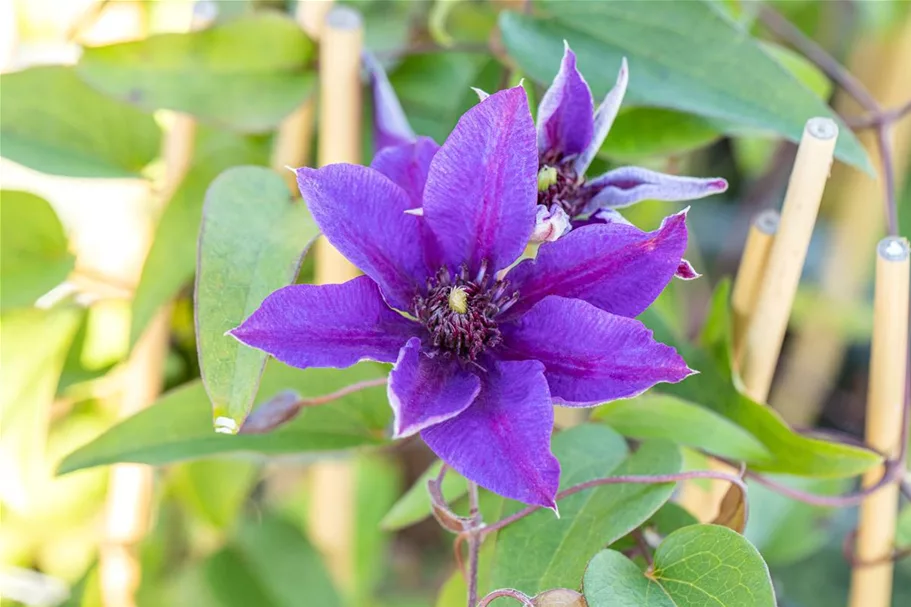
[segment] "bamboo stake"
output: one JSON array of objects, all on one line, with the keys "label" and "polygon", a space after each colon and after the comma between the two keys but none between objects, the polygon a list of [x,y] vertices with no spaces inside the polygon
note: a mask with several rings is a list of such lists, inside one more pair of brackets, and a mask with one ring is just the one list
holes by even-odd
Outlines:
[{"label": "bamboo stake", "polygon": [[748,328],[743,348],[742,377],[747,393],[757,401],[766,401],[781,348],[824,188],[831,166],[838,130],[834,121],[826,118],[812,118],[807,122],[798,151],[783,205],[780,224],[769,254],[766,272]]},{"label": "bamboo stake", "polygon": [[[342,162],[358,163],[360,159],[361,101],[360,61],[363,38],[362,20],[358,12],[346,7],[335,7],[329,12],[321,38],[320,67],[320,110],[318,155],[320,165]],[[350,587],[353,575],[353,542],[354,490],[353,469],[348,461],[319,462],[311,468],[311,501],[309,513],[309,533],[313,542],[325,555],[331,572],[342,587]],[[358,271],[322,237],[315,243],[316,283],[331,284],[344,282],[356,276]]]},{"label": "bamboo stake", "polygon": [[[894,459],[901,452],[902,428],[908,358],[909,274],[911,267],[908,241],[902,238],[890,237],[880,241],[877,251],[874,303],[874,325],[871,346],[870,372],[867,405],[866,442]],[[880,489],[861,504],[855,556],[861,564],[852,570],[849,607],[890,607],[894,564],[888,557],[892,551],[895,533],[900,486],[896,482]],[[863,486],[870,486],[881,478],[883,469],[867,471],[863,479]],[[868,565],[862,563],[879,559],[883,561]]]},{"label": "bamboo stake", "polygon": [[[316,100],[315,95],[305,100],[303,104],[283,121],[276,135],[270,166],[285,178],[290,190],[296,194],[297,191],[295,176],[284,167],[304,167],[310,162],[310,147],[313,140],[316,112]],[[300,0],[297,5],[295,16],[299,24],[312,40],[319,40],[328,13],[333,5],[333,0]]]},{"label": "bamboo stake", "polygon": [[760,213],[754,218],[749,231],[732,290],[731,301],[733,313],[733,353],[735,364],[741,359],[746,329],[749,324],[764,277],[772,245],[780,218],[779,213],[774,210],[767,210]]},{"label": "bamboo stake", "polygon": [[[754,309],[759,290],[765,275],[769,255],[780,218],[778,212],[773,210],[767,210],[758,214],[752,222],[743,251],[732,291],[731,300],[733,312],[733,351],[735,366],[742,354],[745,332]],[[693,480],[682,483],[678,502],[701,522],[706,523],[715,519],[720,503],[729,487],[728,482],[712,480],[706,489]],[[737,470],[710,457],[709,469],[736,474]]]},{"label": "bamboo stake", "polygon": [[[822,204],[832,210],[831,235],[822,258],[820,293],[836,304],[852,305],[864,299],[871,281],[876,245],[884,230],[884,215],[870,208],[883,194],[883,182],[855,168],[840,163],[833,170],[833,181]],[[848,344],[844,336],[824,322],[810,319],[796,330],[786,354],[787,362],[768,400],[789,424],[806,427],[813,424],[832,388],[834,378],[842,368]],[[889,40],[863,40],[854,52],[849,65],[850,71],[859,77],[883,107],[896,107],[911,97],[911,63],[906,58],[911,56],[911,15]],[[907,117],[893,125],[893,167],[896,178],[896,189],[900,192],[907,175],[904,170],[911,155],[911,118]],[[881,166],[875,131],[866,129],[857,135],[870,156],[873,166]],[[835,103],[840,115],[858,115],[862,110],[849,96],[843,94]]]}]

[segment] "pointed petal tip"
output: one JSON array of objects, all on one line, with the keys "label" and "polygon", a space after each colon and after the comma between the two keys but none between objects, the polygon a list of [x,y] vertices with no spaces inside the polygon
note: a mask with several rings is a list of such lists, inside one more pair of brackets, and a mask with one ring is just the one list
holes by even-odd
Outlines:
[{"label": "pointed petal tip", "polygon": [[698,273],[686,259],[681,259],[675,274],[675,277],[679,279],[688,281],[700,278],[703,274]]},{"label": "pointed petal tip", "polygon": [[728,183],[725,179],[721,178],[716,178],[709,181],[707,185],[709,189],[713,191],[713,193],[721,193],[727,191],[728,187]]},{"label": "pointed petal tip", "polygon": [[479,88],[475,87],[470,87],[477,95],[479,99],[479,101],[483,101],[488,98],[490,94],[483,90]]}]

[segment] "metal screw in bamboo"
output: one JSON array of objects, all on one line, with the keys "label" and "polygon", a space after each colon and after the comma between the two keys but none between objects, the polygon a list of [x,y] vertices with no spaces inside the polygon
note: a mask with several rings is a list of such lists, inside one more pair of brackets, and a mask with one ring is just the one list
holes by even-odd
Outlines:
[{"label": "metal screw in bamboo", "polygon": [[[891,237],[881,240],[877,248],[874,303],[874,319],[867,404],[866,443],[895,458],[900,452],[908,359],[909,275],[911,264],[908,241],[902,238]],[[870,496],[861,504],[855,556],[859,563],[852,572],[849,606],[854,607],[890,607],[894,563],[887,558],[893,549],[897,515],[899,488],[897,482],[886,486]],[[863,479],[864,486],[870,486],[881,478],[883,469],[866,472]],[[862,563],[875,560],[880,561],[866,566]]]},{"label": "metal screw in bamboo", "polygon": [[816,117],[808,120],[800,143],[783,205],[779,227],[770,251],[766,271],[747,331],[743,347],[742,378],[748,394],[762,403],[767,399],[816,218],[826,181],[829,175],[839,128],[832,119]]},{"label": "metal screw in bamboo", "polygon": [[[360,59],[363,41],[363,27],[360,15],[352,9],[338,6],[328,13],[321,37],[320,63],[319,132],[318,156],[320,165],[342,162],[359,163],[361,148],[361,98]],[[324,554],[335,579],[344,587],[349,586],[353,575],[353,539],[354,493],[353,471],[349,461],[319,462],[311,468],[311,500],[308,525],[311,538]],[[321,236],[315,245],[316,283],[342,283],[358,275],[357,269]]]}]

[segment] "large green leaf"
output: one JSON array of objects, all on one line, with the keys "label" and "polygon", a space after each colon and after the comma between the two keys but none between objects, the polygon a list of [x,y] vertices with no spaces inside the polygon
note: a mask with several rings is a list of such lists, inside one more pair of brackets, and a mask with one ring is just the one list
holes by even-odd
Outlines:
[{"label": "large green leaf", "polygon": [[66,235],[56,213],[46,200],[26,192],[5,190],[0,192],[0,278],[2,285],[0,292],[0,309],[32,306],[38,298],[65,280],[74,265],[74,257],[69,253]]},{"label": "large green leaf", "polygon": [[656,340],[675,346],[692,369],[700,372],[677,384],[662,384],[656,388],[657,392],[670,394],[707,408],[736,424],[760,441],[770,454],[770,460],[757,462],[750,467],[755,470],[813,477],[845,477],[858,475],[879,463],[882,459],[873,452],[853,446],[810,438],[794,432],[773,409],[750,398],[741,392],[736,384],[730,358],[730,313],[728,307],[729,281],[722,281],[715,292],[710,313],[707,319],[701,347],[689,343],[675,334],[650,310],[640,318],[654,331]]},{"label": "large green leaf", "polygon": [[3,110],[0,114],[0,155],[36,170],[52,174],[79,177],[127,177],[137,175],[159,152],[160,131],[150,115],[97,92],[82,81],[71,67],[46,65],[0,76],[3,99]]},{"label": "large green leaf", "polygon": [[198,131],[192,162],[186,175],[166,206],[158,222],[150,249],[133,300],[129,343],[135,344],[158,309],[178,294],[183,287],[191,283],[195,273],[197,244],[206,189],[218,175],[232,166],[268,163],[268,144],[261,138],[253,138],[202,127]]},{"label": "large green leaf", "polygon": [[654,568],[643,573],[638,566],[620,552],[605,550],[597,554],[590,562],[584,577],[584,591],[589,607],[614,607],[622,605],[660,607],[775,607],[776,603],[768,570],[759,553],[744,537],[725,527],[713,525],[693,525],[671,533],[659,546],[654,556]]},{"label": "large green leaf", "polygon": [[314,78],[308,66],[313,54],[313,45],[293,20],[279,13],[262,12],[242,16],[206,30],[184,34],[161,34],[142,40],[85,49],[77,68],[79,75],[99,91],[149,110],[164,108],[189,113],[201,120],[247,132],[264,132],[274,127],[303,101],[311,90]]},{"label": "large green leaf", "polygon": [[[560,587],[578,587],[586,562],[601,548],[625,535],[651,517],[659,507],[669,499],[674,488],[674,484],[612,484],[586,490],[559,501],[560,518],[548,510],[540,510],[510,525],[498,533],[491,572],[491,588],[512,587],[531,595],[546,589]],[[680,454],[676,447],[666,441],[646,441],[628,459],[625,441],[608,427],[594,425],[585,425],[557,434],[553,440],[553,449],[561,464],[561,489],[600,477],[634,474],[664,474],[678,472],[681,466]],[[510,502],[504,514],[517,510],[521,505]]]},{"label": "large green leaf", "polygon": [[750,463],[768,461],[769,455],[763,444],[747,431],[717,414],[690,402],[666,394],[648,393],[635,398],[611,402],[594,409],[592,419],[603,421],[622,434],[635,438],[666,438],[679,444],[703,449],[714,454]]},{"label": "large green leaf", "polygon": [[226,333],[252,314],[270,293],[295,281],[302,258],[319,232],[304,204],[291,196],[284,180],[271,170],[257,167],[236,167],[224,172],[210,186],[207,192],[200,233],[195,295],[195,322],[202,378],[213,405],[213,417],[216,429],[235,433],[251,410],[266,356],[262,351],[244,346]]},{"label": "large green leaf", "polygon": [[[795,142],[800,140],[806,120],[814,116],[828,116],[839,121],[834,112],[727,16],[706,1],[664,2],[658,11],[653,3],[616,0],[596,2],[564,2],[557,0],[542,0],[539,4],[548,13],[535,16],[504,12],[499,23],[508,52],[528,75],[543,83],[549,83],[556,73],[563,50],[563,40],[567,40],[577,54],[579,67],[599,98],[614,84],[622,56],[628,58],[630,67],[629,103],[678,110],[736,125],[775,132]],[[872,173],[871,163],[853,133],[843,126],[835,153],[841,159]]]},{"label": "large green leaf", "polygon": [[36,505],[31,503],[32,489],[47,478],[45,450],[50,416],[50,408],[67,351],[81,319],[80,309],[67,307],[48,310],[27,308],[5,313],[0,321],[2,344],[0,351],[0,450],[0,460],[3,472],[0,476],[0,500],[15,510],[26,511]]},{"label": "large green leaf", "polygon": [[[57,469],[60,474],[84,468],[121,462],[136,462],[156,465],[216,455],[241,454],[261,455],[304,454],[383,444],[386,440],[386,428],[392,417],[383,386],[355,392],[326,405],[304,409],[296,419],[267,434],[228,436],[212,430],[210,405],[201,381],[193,381],[166,394],[150,407],[123,421],[96,439],[67,456]],[[353,383],[384,376],[386,367],[371,363],[363,363],[345,370],[327,369],[296,370],[273,361],[267,367],[261,382],[257,402],[262,403],[284,390],[293,390],[306,397],[327,394]]]},{"label": "large green leaf", "polygon": [[686,153],[713,143],[722,136],[718,127],[706,118],[677,111],[659,108],[636,107],[627,109],[618,115],[601,149],[599,156],[618,162],[633,162],[647,157],[678,155]]}]

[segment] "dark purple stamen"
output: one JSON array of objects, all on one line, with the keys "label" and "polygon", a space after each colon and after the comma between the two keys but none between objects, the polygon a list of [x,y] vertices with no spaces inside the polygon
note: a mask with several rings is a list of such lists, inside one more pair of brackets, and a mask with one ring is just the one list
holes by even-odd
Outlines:
[{"label": "dark purple stamen", "polygon": [[556,181],[545,190],[538,192],[538,204],[550,209],[555,204],[562,208],[570,218],[574,218],[580,215],[594,194],[586,186],[584,176],[578,176],[572,166],[573,158],[564,158],[561,154],[550,151],[544,154],[541,158],[539,164],[539,170],[547,165],[556,169]]},{"label": "dark purple stamen", "polygon": [[[441,268],[434,277],[427,279],[427,292],[414,298],[414,314],[429,332],[431,345],[445,355],[473,362],[486,349],[501,344],[502,337],[496,321],[497,315],[512,306],[518,298],[518,292],[510,291],[508,281],[497,279],[487,271],[487,262],[483,261],[476,276],[470,276],[467,266],[463,265],[457,274],[452,274],[447,267]],[[454,295],[453,290],[462,291]]]}]

